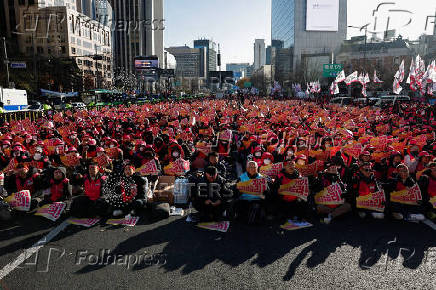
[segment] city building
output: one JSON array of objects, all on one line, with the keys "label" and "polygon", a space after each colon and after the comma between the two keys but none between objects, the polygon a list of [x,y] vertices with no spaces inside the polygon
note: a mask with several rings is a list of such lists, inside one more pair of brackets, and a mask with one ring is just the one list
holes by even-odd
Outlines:
[{"label": "city building", "polygon": [[[273,48],[271,63],[275,66],[275,78],[285,75],[286,78],[291,73],[296,73],[302,70],[313,70],[322,71],[322,64],[331,60],[332,55],[339,50],[342,43],[346,38],[347,26],[347,4],[346,0],[308,0],[304,1],[288,0],[272,0],[271,29],[271,45]],[[328,14],[329,18],[320,16]]]},{"label": "city building", "polygon": [[175,57],[176,62],[176,66],[175,73],[176,77],[185,78],[207,78],[207,50],[204,48],[191,48],[187,46],[182,46],[178,47],[170,47],[165,49]]},{"label": "city building", "polygon": [[241,78],[247,77],[247,72],[250,65],[249,63],[229,63],[227,64],[226,65],[226,71],[232,71],[236,80],[238,80]]},{"label": "city building", "polygon": [[256,70],[260,68],[265,65],[266,59],[265,40],[263,39],[256,39],[254,43],[254,69]]},{"label": "city building", "polygon": [[108,26],[112,26],[113,22],[113,12],[112,7],[108,0],[95,0],[95,19],[103,25]]},{"label": "city building", "polygon": [[83,72],[83,76],[95,78],[95,87],[111,86],[112,80],[112,61],[111,38],[111,29],[73,9],[67,8],[72,6],[59,6],[47,7],[34,4],[36,5],[22,6],[20,7],[18,31],[18,43],[20,52],[27,56],[42,58],[48,58],[52,57],[70,59],[75,59],[79,68]]},{"label": "city building", "polygon": [[207,72],[214,71],[218,70],[217,69],[217,56],[216,43],[210,40],[206,39],[201,39],[197,40],[194,40],[194,48],[205,48],[207,56],[206,55],[207,62],[206,67],[207,65]]},{"label": "city building", "polygon": [[135,73],[134,62],[134,58],[138,56],[150,56],[154,55],[158,57],[159,61],[159,66],[162,66],[164,57],[163,32],[164,28],[163,5],[163,0],[128,0],[124,1],[112,0],[111,2],[114,13],[113,23],[112,25],[114,32],[114,64],[117,71],[123,71],[131,73]]},{"label": "city building", "polygon": [[[400,37],[391,42],[382,42],[374,43],[368,42],[363,44],[358,42],[354,44],[349,42],[343,44],[339,52],[336,57],[336,63],[344,65],[344,69],[347,74],[355,71],[372,73],[375,69],[379,78],[386,81],[392,80],[394,74],[403,59],[406,63],[406,67],[408,67],[412,58],[416,55],[415,52],[406,40],[404,40]],[[386,83],[391,85],[391,81]]]},{"label": "city building", "polygon": [[266,59],[265,64],[267,65],[271,65],[271,59],[272,51],[272,47],[270,44],[268,47],[267,45],[266,52]]}]

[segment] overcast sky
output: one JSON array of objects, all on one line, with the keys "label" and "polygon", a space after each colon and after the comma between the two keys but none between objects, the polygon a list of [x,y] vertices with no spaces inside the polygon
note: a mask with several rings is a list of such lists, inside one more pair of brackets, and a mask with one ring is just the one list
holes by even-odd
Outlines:
[{"label": "overcast sky", "polygon": [[[226,63],[233,62],[253,62],[253,44],[255,38],[264,38],[267,45],[270,44],[271,26],[271,0],[165,0],[165,47],[187,45],[192,47],[192,40],[203,37],[210,38],[220,43],[224,68]],[[379,3],[390,2],[395,2],[395,5],[382,5],[376,14],[377,18],[376,30],[381,31],[385,29],[388,15],[390,15],[390,29],[396,28],[398,32],[406,38],[415,39],[425,31],[426,16],[436,14],[436,0],[392,0],[388,1],[370,0],[348,0],[348,25],[355,26],[361,26],[371,22],[369,28],[373,30],[375,21],[372,15]],[[358,29],[348,28],[348,37],[362,34]],[[432,25],[428,25],[426,33],[432,33]],[[388,12],[388,10],[408,10],[406,11],[394,11]],[[411,18],[411,24],[405,26]]]}]

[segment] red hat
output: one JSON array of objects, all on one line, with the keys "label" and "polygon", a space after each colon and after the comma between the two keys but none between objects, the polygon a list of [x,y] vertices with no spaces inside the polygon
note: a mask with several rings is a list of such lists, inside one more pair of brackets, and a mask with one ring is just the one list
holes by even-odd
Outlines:
[{"label": "red hat", "polygon": [[274,158],[272,154],[268,152],[264,152],[262,155],[262,159],[270,159],[273,163],[274,159]]},{"label": "red hat", "polygon": [[9,140],[3,140],[2,143],[2,145],[9,145],[10,147],[11,144]]},{"label": "red hat", "polygon": [[54,143],[55,146],[64,145],[64,142],[62,140],[58,139],[56,139]]},{"label": "red hat", "polygon": [[295,160],[298,161],[296,160],[302,159],[300,160],[305,160],[306,162],[307,158],[306,155],[302,154],[301,154],[297,156]]},{"label": "red hat", "polygon": [[401,156],[402,154],[398,151],[395,150],[390,152],[392,153],[391,154],[390,153],[391,157],[396,156]]},{"label": "red hat", "polygon": [[95,139],[91,139],[88,141],[88,145],[93,146],[97,145],[97,143]]},{"label": "red hat", "polygon": [[68,152],[77,152],[77,149],[76,148],[72,146],[73,147],[69,147],[68,150]]},{"label": "red hat", "polygon": [[418,156],[419,157],[430,157],[431,155],[426,151],[421,151]]},{"label": "red hat", "polygon": [[368,151],[364,151],[359,155],[363,156],[367,155],[365,156],[369,156],[372,154]]},{"label": "red hat", "polygon": [[97,147],[96,152],[105,152],[104,148],[102,147]]},{"label": "red hat", "polygon": [[38,140],[37,143],[38,146],[44,146],[44,142],[42,140]]}]

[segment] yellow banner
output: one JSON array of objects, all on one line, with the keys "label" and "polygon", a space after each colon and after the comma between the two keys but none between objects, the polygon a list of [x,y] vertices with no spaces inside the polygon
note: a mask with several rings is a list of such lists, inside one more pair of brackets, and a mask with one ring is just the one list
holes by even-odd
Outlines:
[{"label": "yellow banner", "polygon": [[315,195],[315,203],[321,205],[340,205],[344,203],[344,201],[341,196],[342,192],[342,190],[339,184],[336,183],[329,186],[321,191]]},{"label": "yellow banner", "polygon": [[265,191],[266,191],[267,187],[267,182],[266,178],[260,178],[258,179],[251,179],[247,181],[237,183],[237,188],[241,193],[253,195],[262,196]]},{"label": "yellow banner", "polygon": [[289,182],[289,183],[281,185],[278,191],[279,195],[289,195],[298,197],[306,201],[309,194],[309,185],[308,178],[301,178],[299,179],[294,179]]},{"label": "yellow banner", "polygon": [[390,201],[409,205],[417,205],[418,201],[422,201],[422,197],[420,189],[418,185],[416,184],[415,186],[400,191],[392,192],[390,196]]},{"label": "yellow banner", "polygon": [[377,191],[379,192],[371,193],[369,194],[364,196],[360,196],[356,198],[356,207],[359,208],[371,210],[379,212],[384,212],[385,208],[385,202],[386,200],[384,191]]}]

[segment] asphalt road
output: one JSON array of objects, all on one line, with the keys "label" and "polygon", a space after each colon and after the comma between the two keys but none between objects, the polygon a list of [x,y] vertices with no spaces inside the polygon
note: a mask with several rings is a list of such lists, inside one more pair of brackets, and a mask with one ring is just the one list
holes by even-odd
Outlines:
[{"label": "asphalt road", "polygon": [[[158,289],[263,288],[331,289],[335,288],[372,289],[403,289],[407,288],[436,289],[436,232],[427,225],[403,222],[364,220],[353,218],[338,221],[328,226],[316,223],[313,227],[294,231],[282,231],[277,223],[260,226],[249,226],[233,221],[228,232],[224,233],[205,230],[186,223],[184,219],[172,217],[166,220],[150,222],[145,217],[133,228],[98,225],[88,229],[83,227],[69,225],[42,248],[0,281],[0,289]],[[0,227],[0,275],[7,265],[63,222],[54,223],[39,217],[22,216],[17,218],[14,225]]]}]

